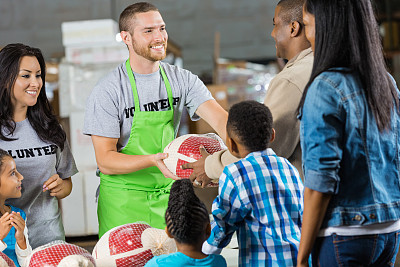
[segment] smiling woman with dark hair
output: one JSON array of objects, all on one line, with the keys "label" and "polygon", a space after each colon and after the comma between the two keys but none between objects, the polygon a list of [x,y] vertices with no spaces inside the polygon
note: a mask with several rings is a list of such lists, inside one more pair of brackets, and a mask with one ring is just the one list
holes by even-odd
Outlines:
[{"label": "smiling woman with dark hair", "polygon": [[68,196],[72,189],[71,176],[78,172],[66,139],[66,135],[54,114],[45,92],[45,62],[39,49],[17,43],[5,46],[0,52],[0,147],[8,152],[14,159],[20,172],[25,178],[22,185],[22,197],[18,199],[11,199],[6,202],[25,211],[29,219],[27,223],[29,230],[29,240],[33,248],[55,240],[64,239],[64,231],[58,206],[58,200]]},{"label": "smiling woman with dark hair", "polygon": [[298,266],[306,266],[311,252],[313,265],[324,266],[393,266],[399,245],[400,223],[400,181],[399,92],[392,77],[388,74],[385,65],[377,25],[370,0],[345,1],[341,0],[307,0],[304,6],[303,19],[307,38],[310,42],[314,53],[314,62],[312,74],[300,104],[301,138],[305,183],[303,224],[298,259]]}]

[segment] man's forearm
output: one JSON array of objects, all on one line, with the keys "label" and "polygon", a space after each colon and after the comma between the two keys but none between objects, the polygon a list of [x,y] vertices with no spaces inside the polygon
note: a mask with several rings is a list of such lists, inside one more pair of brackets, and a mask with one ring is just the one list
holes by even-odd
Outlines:
[{"label": "man's forearm", "polygon": [[129,155],[114,151],[109,151],[107,152],[103,152],[103,155],[101,156],[96,155],[97,163],[100,171],[104,174],[110,175],[113,174],[125,174],[137,171],[148,167],[155,166],[154,155]]}]

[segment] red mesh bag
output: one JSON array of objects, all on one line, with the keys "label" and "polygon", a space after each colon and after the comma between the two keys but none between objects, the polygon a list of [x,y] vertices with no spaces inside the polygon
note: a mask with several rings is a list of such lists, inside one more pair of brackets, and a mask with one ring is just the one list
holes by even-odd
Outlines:
[{"label": "red mesh bag", "polygon": [[39,247],[34,250],[27,260],[29,267],[44,267],[42,266],[51,267],[55,266],[62,267],[70,267],[79,266],[92,267],[96,266],[95,261],[91,255],[88,251],[78,246],[59,240],[50,243]]},{"label": "red mesh bag", "polygon": [[132,223],[119,226],[109,230],[99,240],[94,249],[92,254],[96,261],[97,267],[120,267],[143,266],[154,256],[171,253],[176,251],[175,241],[167,236],[164,230],[153,228],[145,223]]},{"label": "red mesh bag", "polygon": [[[164,148],[164,153],[168,153],[168,158],[164,159],[164,163],[165,163],[167,167],[172,173],[181,178],[188,178],[193,173],[193,169],[187,169],[185,170],[181,169],[181,165],[190,162],[194,162],[201,158],[201,154],[199,149],[202,144],[209,154],[226,149],[226,147],[221,138],[215,134],[210,133],[208,134],[189,134],[181,136],[175,139],[169,144]],[[208,186],[218,186],[218,179],[217,179],[212,181],[212,183]]]}]

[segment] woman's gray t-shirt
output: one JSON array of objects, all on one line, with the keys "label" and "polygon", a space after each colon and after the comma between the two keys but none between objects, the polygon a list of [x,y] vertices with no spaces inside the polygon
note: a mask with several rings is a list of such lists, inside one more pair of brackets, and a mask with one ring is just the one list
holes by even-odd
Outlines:
[{"label": "woman's gray t-shirt", "polygon": [[55,240],[65,240],[65,235],[57,198],[50,195],[49,191],[43,192],[43,185],[52,175],[57,174],[63,179],[70,177],[78,172],[71,152],[68,144],[66,141],[63,152],[55,145],[41,140],[30,124],[28,119],[17,123],[13,136],[7,136],[18,140],[10,141],[0,140],[0,148],[7,151],[15,159],[17,170],[23,175],[22,186],[22,196],[19,198],[6,200],[6,203],[19,208],[25,211],[27,218],[27,225],[29,238],[29,242],[33,249],[37,247],[48,243]]}]

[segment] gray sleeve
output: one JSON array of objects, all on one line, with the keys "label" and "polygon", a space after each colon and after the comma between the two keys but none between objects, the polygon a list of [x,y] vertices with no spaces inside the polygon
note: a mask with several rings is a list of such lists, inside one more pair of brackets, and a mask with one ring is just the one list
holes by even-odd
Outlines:
[{"label": "gray sleeve", "polygon": [[67,141],[65,141],[64,148],[62,152],[60,148],[57,148],[57,152],[56,156],[57,156],[56,168],[56,172],[60,177],[60,178],[64,179],[68,178],[72,176],[78,172],[75,162],[75,161],[71,152],[70,147]]},{"label": "gray sleeve", "polygon": [[186,70],[186,77],[187,85],[186,100],[185,105],[192,120],[195,121],[201,118],[195,113],[198,107],[203,103],[209,100],[214,99],[210,92],[201,80],[195,75],[189,71]]},{"label": "gray sleeve", "polygon": [[119,115],[118,92],[116,84],[107,79],[104,79],[95,86],[87,100],[85,112],[83,133],[87,135],[95,135],[113,138],[120,138],[120,120]]}]

